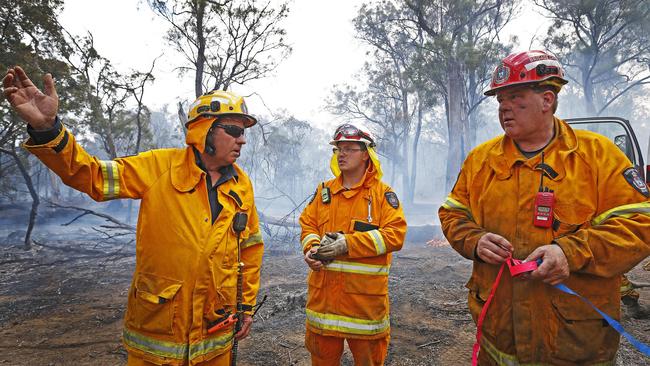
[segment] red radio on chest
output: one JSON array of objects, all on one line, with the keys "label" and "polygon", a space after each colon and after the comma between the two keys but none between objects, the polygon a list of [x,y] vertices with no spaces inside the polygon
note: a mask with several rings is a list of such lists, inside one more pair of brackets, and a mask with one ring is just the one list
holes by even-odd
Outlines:
[{"label": "red radio on chest", "polygon": [[533,222],[535,227],[547,228],[552,226],[553,218],[553,213],[555,202],[555,197],[554,192],[537,192],[535,199],[534,212]]}]

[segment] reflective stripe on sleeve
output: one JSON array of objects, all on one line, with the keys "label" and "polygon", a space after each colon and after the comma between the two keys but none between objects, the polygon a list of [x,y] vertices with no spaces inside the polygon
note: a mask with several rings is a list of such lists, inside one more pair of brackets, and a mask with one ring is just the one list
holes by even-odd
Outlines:
[{"label": "reflective stripe on sleeve", "polygon": [[591,222],[593,226],[601,224],[607,220],[615,216],[629,217],[635,214],[640,214],[650,216],[650,202],[644,202],[638,203],[624,205],[613,208],[594,218]]},{"label": "reflective stripe on sleeve", "polygon": [[448,196],[442,206],[443,207],[450,210],[459,210],[465,212],[472,221],[473,221],[473,217],[471,212],[469,208],[458,201]]},{"label": "reflective stripe on sleeve", "polygon": [[376,229],[367,232],[373,241],[376,250],[376,254],[379,255],[386,253],[386,248],[382,234],[377,230]]},{"label": "reflective stripe on sleeve", "polygon": [[390,265],[375,265],[358,263],[354,262],[350,262],[334,260],[334,261],[324,266],[324,270],[332,271],[352,273],[368,275],[380,275],[387,276],[389,273]]},{"label": "reflective stripe on sleeve", "polygon": [[307,235],[303,238],[303,239],[301,243],[302,244],[303,252],[307,247],[307,245],[314,241],[320,243],[321,238],[316,234],[312,233]]},{"label": "reflective stripe on sleeve", "polygon": [[339,315],[319,313],[306,308],[306,313],[307,323],[315,328],[346,333],[364,335],[371,335],[383,333],[390,328],[390,320],[388,316],[380,320],[370,320],[348,317]]},{"label": "reflective stripe on sleeve", "polygon": [[103,200],[107,200],[114,199],[119,197],[119,174],[117,164],[113,161],[99,161],[102,170],[103,182]]},{"label": "reflective stripe on sleeve", "polygon": [[254,234],[249,236],[249,238],[244,241],[241,245],[241,249],[244,249],[254,245],[261,244],[263,243],[263,239],[261,233],[259,231]]}]

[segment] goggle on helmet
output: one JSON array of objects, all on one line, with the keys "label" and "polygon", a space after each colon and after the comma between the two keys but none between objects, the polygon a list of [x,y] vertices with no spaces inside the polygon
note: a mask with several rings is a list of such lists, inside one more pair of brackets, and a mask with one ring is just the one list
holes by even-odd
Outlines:
[{"label": "goggle on helmet", "polygon": [[377,146],[376,145],[371,135],[367,132],[362,130],[351,124],[346,123],[341,125],[336,129],[330,142],[330,145],[336,146],[338,143],[343,141],[360,142],[364,143],[368,148]]}]

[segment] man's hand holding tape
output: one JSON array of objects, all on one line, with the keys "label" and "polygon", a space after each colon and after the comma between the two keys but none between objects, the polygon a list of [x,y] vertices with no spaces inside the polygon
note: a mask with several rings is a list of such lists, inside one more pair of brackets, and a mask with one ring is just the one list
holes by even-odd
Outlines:
[{"label": "man's hand holding tape", "polygon": [[570,274],[567,259],[563,251],[559,245],[554,244],[550,244],[536,248],[523,262],[537,261],[538,259],[542,259],[542,262],[537,269],[531,272],[524,278],[529,278],[543,281],[543,282],[553,286],[562,282],[568,278]]}]

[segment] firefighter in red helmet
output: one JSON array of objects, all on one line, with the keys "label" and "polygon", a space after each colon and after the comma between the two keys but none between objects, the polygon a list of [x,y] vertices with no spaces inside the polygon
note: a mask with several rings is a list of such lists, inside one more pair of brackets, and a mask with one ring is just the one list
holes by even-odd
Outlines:
[{"label": "firefighter in red helmet", "polygon": [[[650,254],[650,206],[648,188],[638,184],[634,169],[625,155],[606,137],[587,131],[574,130],[564,121],[554,116],[558,94],[567,81],[561,64],[555,56],[545,51],[525,51],[509,55],[494,70],[490,89],[484,93],[497,99],[499,120],[505,134],[484,143],[470,152],[464,163],[456,184],[439,211],[443,231],[453,248],[466,258],[473,261],[473,272],[467,285],[469,310],[476,322],[485,305],[500,268],[510,258],[531,261],[542,260],[538,268],[523,277],[503,276],[483,320],[479,365],[551,364],[556,365],[594,364],[614,365],[620,335],[611,327],[605,325],[601,316],[575,296],[563,293],[552,286],[561,283],[587,297],[599,308],[616,319],[620,318],[619,288],[622,275]],[[553,203],[539,204],[540,192]]]}]

